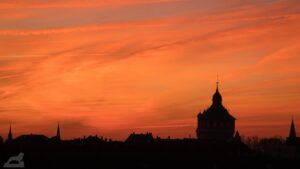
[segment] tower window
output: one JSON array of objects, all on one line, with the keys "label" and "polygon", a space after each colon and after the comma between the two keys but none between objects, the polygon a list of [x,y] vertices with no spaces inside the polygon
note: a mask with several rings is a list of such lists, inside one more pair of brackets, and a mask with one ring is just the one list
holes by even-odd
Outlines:
[{"label": "tower window", "polygon": [[215,122],[213,123],[214,127],[217,127],[217,122]]}]

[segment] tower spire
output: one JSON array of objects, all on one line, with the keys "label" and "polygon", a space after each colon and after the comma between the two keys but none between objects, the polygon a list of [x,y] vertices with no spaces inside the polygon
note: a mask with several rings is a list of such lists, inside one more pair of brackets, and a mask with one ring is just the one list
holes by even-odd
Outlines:
[{"label": "tower spire", "polygon": [[61,140],[60,133],[60,128],[59,123],[58,123],[56,136],[57,140]]},{"label": "tower spire", "polygon": [[296,138],[296,133],[294,124],[294,120],[292,116],[292,120],[291,124],[289,137],[292,138]]},{"label": "tower spire", "polygon": [[217,89],[218,91],[219,81],[219,75],[217,73],[217,79],[216,86],[217,84]]},{"label": "tower spire", "polygon": [[7,139],[7,142],[9,142],[13,140],[12,129],[11,131],[11,126],[10,124],[9,131]]}]

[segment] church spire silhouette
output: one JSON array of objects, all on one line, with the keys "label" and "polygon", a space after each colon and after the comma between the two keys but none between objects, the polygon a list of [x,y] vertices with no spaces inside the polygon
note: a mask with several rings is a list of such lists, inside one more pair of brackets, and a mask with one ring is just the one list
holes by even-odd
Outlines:
[{"label": "church spire silhouette", "polygon": [[214,95],[213,96],[213,104],[217,105],[221,105],[222,103],[222,97],[219,91],[219,78],[217,77],[216,87],[216,91]]},{"label": "church spire silhouette", "polygon": [[60,129],[59,122],[57,128],[56,138],[57,140],[61,140],[60,133]]},{"label": "church spire silhouette", "polygon": [[294,120],[292,117],[292,121],[291,124],[289,137],[292,138],[296,138],[296,133],[294,124]]},{"label": "church spire silhouette", "polygon": [[13,140],[13,136],[11,128],[11,125],[10,125],[7,139],[7,142],[9,142]]}]

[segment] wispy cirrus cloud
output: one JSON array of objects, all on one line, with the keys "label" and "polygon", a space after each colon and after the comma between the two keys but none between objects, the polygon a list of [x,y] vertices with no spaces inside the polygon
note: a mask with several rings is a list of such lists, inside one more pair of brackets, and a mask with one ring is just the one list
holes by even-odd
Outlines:
[{"label": "wispy cirrus cloud", "polygon": [[[13,124],[17,133],[28,133],[33,126],[42,126],[34,132],[42,132],[50,136],[53,128],[55,132],[56,123],[60,120],[65,138],[97,133],[122,140],[132,131],[151,131],[161,136],[187,137],[190,133],[193,137],[197,113],[210,105],[212,95],[215,89],[215,77],[219,72],[221,79],[221,89],[224,99],[224,103],[238,120],[237,125],[241,132],[246,135],[260,134],[254,131],[261,126],[275,124],[288,127],[291,112],[299,111],[296,103],[300,96],[296,94],[299,90],[298,64],[299,46],[299,1],[228,1],[220,0],[212,2],[193,0],[183,1],[96,1],[81,1],[50,1],[1,1],[0,7],[9,13],[0,15],[4,20],[0,25],[0,95],[1,133],[6,133],[7,123],[2,123],[3,120]],[[271,128],[261,133],[272,135]],[[249,123],[260,123],[249,129]],[[273,131],[274,134],[284,135],[284,132]],[[270,119],[270,115],[283,117]]]},{"label": "wispy cirrus cloud", "polygon": [[143,0],[126,0],[122,1],[108,0],[91,0],[87,1],[83,0],[62,0],[64,1],[56,0],[47,0],[43,1],[29,0],[25,1],[19,0],[12,0],[14,1],[8,0],[4,0],[0,2],[0,8],[8,9],[23,8],[35,9],[36,8],[40,9],[40,8],[44,9],[61,8],[82,8],[91,7],[112,6],[129,5],[140,4],[161,3],[172,2],[181,1],[179,0],[147,0],[149,1]]}]

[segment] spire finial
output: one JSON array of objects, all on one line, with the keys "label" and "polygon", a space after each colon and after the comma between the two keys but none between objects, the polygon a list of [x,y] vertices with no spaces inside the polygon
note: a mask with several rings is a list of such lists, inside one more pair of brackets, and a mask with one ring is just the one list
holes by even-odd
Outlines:
[{"label": "spire finial", "polygon": [[216,85],[217,85],[215,94],[213,96],[213,104],[220,104],[218,105],[222,104],[222,97],[220,93],[219,92],[218,86],[219,84],[219,77],[217,74],[217,80]]},{"label": "spire finial", "polygon": [[216,86],[217,84],[217,89],[218,91],[219,81],[219,75],[217,73],[217,79]]}]

